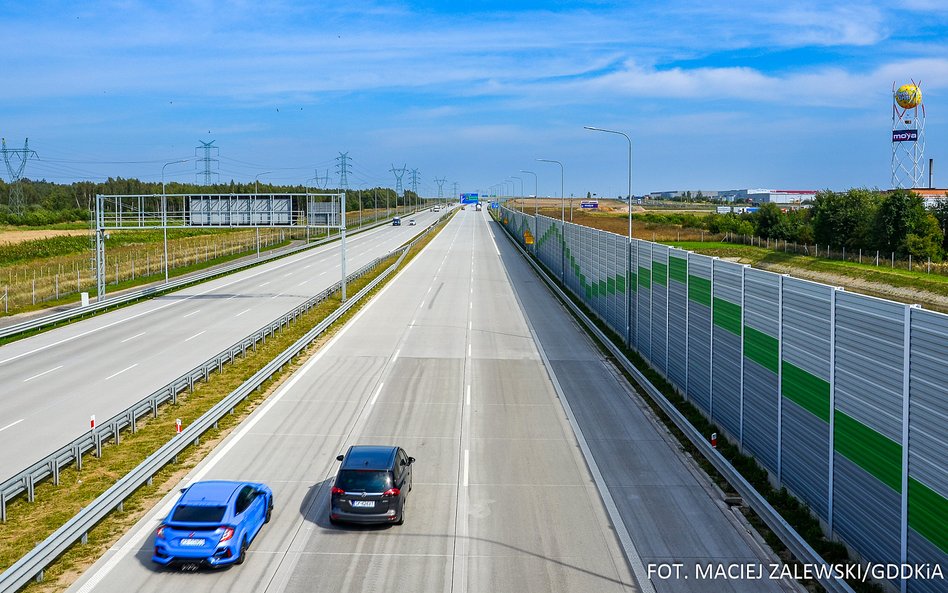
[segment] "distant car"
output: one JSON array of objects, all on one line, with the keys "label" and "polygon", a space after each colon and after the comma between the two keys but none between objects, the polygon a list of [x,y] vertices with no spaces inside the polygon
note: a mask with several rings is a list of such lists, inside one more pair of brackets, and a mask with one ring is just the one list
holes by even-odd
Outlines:
[{"label": "distant car", "polygon": [[398,216],[394,217],[392,222],[393,226],[399,226],[401,225],[401,221],[400,217],[396,217]]},{"label": "distant car", "polygon": [[195,570],[201,566],[215,567],[244,563],[247,548],[259,532],[262,526],[270,520],[273,507],[273,494],[269,487],[260,483],[228,481],[199,481],[186,488],[156,533],[153,562],[165,566],[173,565]]},{"label": "distant car", "polygon": [[409,220],[409,226],[415,226],[416,224],[415,218],[414,220],[413,218]]},{"label": "distant car", "polygon": [[342,462],[331,490],[330,513],[330,522],[334,524],[341,522],[366,523],[392,523],[400,525],[404,522],[406,497],[412,488],[412,469],[415,459],[407,455],[402,448],[395,446],[351,446],[346,454],[336,457]]}]

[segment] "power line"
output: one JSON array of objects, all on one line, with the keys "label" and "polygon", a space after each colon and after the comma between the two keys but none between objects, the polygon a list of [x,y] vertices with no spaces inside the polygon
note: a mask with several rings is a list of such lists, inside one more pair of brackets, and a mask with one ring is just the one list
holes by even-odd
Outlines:
[{"label": "power line", "polygon": [[[3,138],[1,151],[8,172],[10,176],[11,187],[9,200],[9,204],[11,211],[18,215],[23,213],[24,201],[22,186],[20,181],[27,162],[31,156],[39,158],[35,151],[30,150],[28,146],[28,137],[25,140],[23,149],[8,149],[5,138]],[[13,154],[20,160],[15,170],[10,158]]]}]

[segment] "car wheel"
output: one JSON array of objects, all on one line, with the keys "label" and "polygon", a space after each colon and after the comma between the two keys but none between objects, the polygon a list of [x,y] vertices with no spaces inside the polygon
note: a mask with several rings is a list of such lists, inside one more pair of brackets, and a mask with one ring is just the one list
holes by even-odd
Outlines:
[{"label": "car wheel", "polygon": [[243,564],[246,559],[246,555],[247,545],[246,540],[243,540],[241,544],[240,549],[239,555],[235,563],[238,565]]},{"label": "car wheel", "polygon": [[405,516],[405,509],[406,503],[403,501],[400,512],[398,520],[394,523],[397,525],[402,525],[404,524]]},{"label": "car wheel", "polygon": [[272,498],[266,512],[264,523],[269,523],[271,519],[273,507]]}]

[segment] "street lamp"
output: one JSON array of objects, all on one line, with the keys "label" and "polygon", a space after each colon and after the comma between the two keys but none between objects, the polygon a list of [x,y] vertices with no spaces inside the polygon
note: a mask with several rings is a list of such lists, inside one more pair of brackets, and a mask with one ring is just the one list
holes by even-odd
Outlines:
[{"label": "street lamp", "polygon": [[165,163],[162,167],[161,173],[162,181],[162,220],[163,234],[164,256],[164,269],[165,283],[169,283],[168,251],[167,228],[167,208],[164,173],[167,166],[174,164],[178,164],[188,162],[187,158]]},{"label": "street lamp", "polygon": [[628,167],[628,207],[629,211],[628,216],[628,238],[631,243],[632,239],[632,204],[631,200],[632,176],[632,145],[631,138],[626,134],[620,131],[606,129],[588,126],[584,126],[585,129],[595,131],[617,134],[625,137],[628,142],[628,158],[629,162]]},{"label": "street lamp", "polygon": [[[536,173],[531,171],[525,170],[520,170],[521,173],[525,173],[533,175],[535,180],[535,184],[534,201],[535,209],[534,220],[535,224],[534,233],[534,241],[538,240],[538,195],[538,177]],[[536,249],[536,242],[534,245],[534,249]]]},{"label": "street lamp", "polygon": [[537,161],[543,162],[554,163],[559,165],[561,169],[561,222],[565,223],[565,209],[564,186],[565,169],[563,165],[560,161],[548,159],[544,159],[538,158]]},{"label": "street lamp", "polygon": [[266,171],[255,175],[254,182],[255,180],[255,189],[254,193],[256,194],[259,192],[257,191],[258,185],[258,180],[261,175],[269,174],[273,172],[271,171]]},{"label": "street lamp", "polygon": [[[510,179],[519,181],[520,183],[520,193],[518,197],[522,200],[524,191],[523,190],[523,182],[522,178],[519,177],[511,176]],[[524,208],[524,206],[522,202],[521,204],[521,212],[523,212]]]}]

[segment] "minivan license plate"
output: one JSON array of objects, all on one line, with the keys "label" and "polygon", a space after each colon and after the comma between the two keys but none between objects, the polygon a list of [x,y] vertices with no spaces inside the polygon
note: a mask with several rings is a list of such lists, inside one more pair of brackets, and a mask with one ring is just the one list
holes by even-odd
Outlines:
[{"label": "minivan license plate", "polygon": [[185,538],[181,540],[181,546],[203,546],[205,543],[205,539],[193,538]]},{"label": "minivan license plate", "polygon": [[373,508],[375,503],[372,501],[364,501],[358,500],[360,501],[351,501],[352,507],[369,508]]}]

